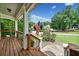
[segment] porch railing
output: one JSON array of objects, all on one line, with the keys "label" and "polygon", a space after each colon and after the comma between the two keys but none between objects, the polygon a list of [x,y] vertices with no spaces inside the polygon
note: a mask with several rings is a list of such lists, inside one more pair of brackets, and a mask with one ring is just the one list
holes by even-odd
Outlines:
[{"label": "porch railing", "polygon": [[10,33],[5,35],[5,37],[3,36],[1,36],[1,39],[6,39],[6,35],[9,35],[11,39],[12,38],[15,38],[21,46],[22,44],[22,35],[23,33],[19,31],[11,30],[0,30],[0,32],[6,32],[4,33],[8,32],[15,33],[16,32],[17,33],[17,37],[15,37],[15,34],[10,34]]},{"label": "porch railing", "polygon": [[9,34],[5,34],[5,36],[2,36],[2,32],[8,33],[6,32],[12,32],[12,33],[16,31],[14,30],[0,30],[1,34],[1,39],[2,39],[6,37],[6,35],[12,36]]},{"label": "porch railing", "polygon": [[18,42],[22,49],[23,45],[23,32],[17,31],[16,30],[17,34],[17,38]]},{"label": "porch railing", "polygon": [[79,56],[79,46],[78,45],[69,43],[67,48],[64,48],[65,51],[64,52],[65,56]]},{"label": "porch railing", "polygon": [[[41,38],[30,33],[31,34],[27,34],[27,40],[28,38],[27,42],[28,40],[27,45],[27,46],[28,51],[31,47],[36,48],[39,50],[42,48],[42,39]],[[12,30],[0,30],[0,32],[14,32],[15,33],[16,32],[17,33],[17,37],[14,36],[16,35],[12,35],[12,37],[9,33],[10,38],[15,38],[18,42],[21,47],[23,47],[23,35],[22,37],[23,33],[23,32]],[[5,38],[6,37],[1,37],[1,39]]]},{"label": "porch railing", "polygon": [[38,38],[40,37],[34,35],[30,33],[28,35],[27,33],[28,43],[27,49],[29,50],[31,47],[36,48],[39,50],[41,50],[42,46],[42,38]]}]

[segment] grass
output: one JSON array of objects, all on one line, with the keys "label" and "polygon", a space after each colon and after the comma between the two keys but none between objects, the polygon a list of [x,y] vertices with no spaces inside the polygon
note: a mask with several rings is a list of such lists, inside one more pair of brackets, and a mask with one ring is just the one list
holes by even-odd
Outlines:
[{"label": "grass", "polygon": [[56,41],[63,42],[64,43],[68,43],[79,44],[79,36],[67,36],[61,35],[57,35],[56,37]]}]

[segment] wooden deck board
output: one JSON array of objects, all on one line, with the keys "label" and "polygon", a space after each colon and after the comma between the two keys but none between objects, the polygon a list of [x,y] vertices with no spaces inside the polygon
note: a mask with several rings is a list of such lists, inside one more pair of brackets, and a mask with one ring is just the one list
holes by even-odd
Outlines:
[{"label": "wooden deck board", "polygon": [[32,49],[28,51],[34,56],[47,56],[45,54],[40,51],[36,49]]},{"label": "wooden deck board", "polygon": [[7,44],[5,54],[7,56],[9,56],[9,47],[10,43],[9,45],[9,39],[7,39]]},{"label": "wooden deck board", "polygon": [[37,56],[39,54],[36,54],[36,52],[32,50],[28,51],[34,56]]},{"label": "wooden deck board", "polygon": [[4,39],[4,42],[2,52],[2,56],[5,56],[6,55],[6,51],[7,43],[7,39]]},{"label": "wooden deck board", "polygon": [[0,40],[0,56],[43,56],[41,55],[46,56],[44,54],[39,51],[34,49],[26,50],[21,50],[21,46],[20,45],[17,41],[18,40],[12,39],[4,39]]},{"label": "wooden deck board", "polygon": [[9,45],[10,49],[10,56],[14,56],[14,53],[12,45],[12,39],[10,39],[10,47]]},{"label": "wooden deck board", "polygon": [[25,52],[29,55],[27,56],[34,56],[28,51]]},{"label": "wooden deck board", "polygon": [[22,52],[24,56],[28,56],[29,55],[25,52],[27,51],[22,50],[24,51],[20,51]]},{"label": "wooden deck board", "polygon": [[13,42],[14,54],[16,56],[18,56],[18,53],[16,47],[14,43],[14,41],[11,42]]},{"label": "wooden deck board", "polygon": [[3,43],[2,45],[2,40],[0,40],[0,46],[1,44],[0,49],[0,56],[2,52]]},{"label": "wooden deck board", "polygon": [[2,41],[1,39],[1,45],[0,54],[2,57],[3,51],[3,47],[5,42],[4,38]]},{"label": "wooden deck board", "polygon": [[18,44],[16,40],[14,40],[14,43],[16,47],[17,51],[19,55],[19,56],[23,56],[22,52],[20,52],[21,50],[20,46],[18,46]]}]

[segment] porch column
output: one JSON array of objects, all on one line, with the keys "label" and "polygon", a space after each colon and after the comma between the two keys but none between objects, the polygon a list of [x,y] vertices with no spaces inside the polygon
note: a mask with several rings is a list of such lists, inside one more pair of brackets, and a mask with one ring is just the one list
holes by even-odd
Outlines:
[{"label": "porch column", "polygon": [[23,48],[26,49],[27,49],[27,36],[25,35],[27,35],[29,31],[28,30],[29,25],[28,24],[28,13],[26,11],[25,6],[24,8],[23,18],[24,20],[24,31],[23,44]]},{"label": "porch column", "polygon": [[18,21],[16,19],[15,24],[15,38],[17,38],[17,34],[18,28]]}]

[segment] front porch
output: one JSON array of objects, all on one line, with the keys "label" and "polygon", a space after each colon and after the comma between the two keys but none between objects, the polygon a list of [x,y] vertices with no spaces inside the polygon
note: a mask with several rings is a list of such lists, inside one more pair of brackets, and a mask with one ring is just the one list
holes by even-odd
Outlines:
[{"label": "front porch", "polygon": [[0,56],[46,56],[44,53],[39,50],[35,48],[32,48],[32,46],[29,50],[25,49],[26,50],[22,49],[22,48],[18,41],[14,38],[12,37],[8,37],[10,38],[5,38],[1,40],[0,41]]},{"label": "front porch", "polygon": [[[4,3],[0,4],[0,18],[3,19],[7,19],[11,20],[15,22],[15,30],[1,30],[1,26],[3,25],[0,25],[0,56],[46,56],[46,53],[45,55],[42,51],[41,53],[40,46],[40,42],[39,38],[32,36],[34,35],[29,35],[29,22],[28,15],[31,10],[38,4],[34,3],[10,3],[12,4],[8,3]],[[37,39],[38,43],[37,47],[38,46],[37,48],[31,47],[31,43],[29,42],[31,42],[30,38],[31,40],[30,36],[31,36]],[[23,26],[23,32],[21,33],[18,29],[18,22],[19,20],[23,20],[24,25]],[[13,34],[15,35],[8,34],[10,35],[7,35],[4,37],[1,36],[1,32],[6,32],[4,33],[9,32],[15,33]],[[23,36],[21,39],[21,34]]]}]

